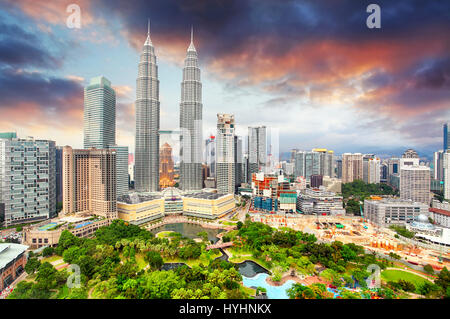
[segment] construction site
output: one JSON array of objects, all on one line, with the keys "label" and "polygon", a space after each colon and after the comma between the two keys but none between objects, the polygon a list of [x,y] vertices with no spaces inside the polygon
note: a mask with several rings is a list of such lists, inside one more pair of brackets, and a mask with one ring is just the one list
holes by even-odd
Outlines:
[{"label": "construction site", "polygon": [[377,226],[361,217],[341,216],[331,216],[288,214],[250,214],[251,220],[255,222],[261,222],[275,228],[286,227],[299,231],[314,234],[319,241],[327,242],[338,241],[345,243],[352,243],[363,246],[366,250],[376,252],[380,254],[387,255],[394,253],[413,265],[422,266],[429,264],[436,270],[441,270],[444,266],[449,268],[450,264],[450,258],[449,247],[432,247],[431,245],[415,244],[395,237],[395,232],[390,229]]}]

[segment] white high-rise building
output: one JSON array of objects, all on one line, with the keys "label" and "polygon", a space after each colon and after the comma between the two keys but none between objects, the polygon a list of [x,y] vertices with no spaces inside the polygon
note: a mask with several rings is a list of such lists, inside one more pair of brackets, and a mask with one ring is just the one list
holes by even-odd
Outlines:
[{"label": "white high-rise building", "polygon": [[251,183],[252,174],[261,171],[263,171],[266,165],[267,157],[267,135],[266,126],[254,126],[252,127],[248,127],[248,144],[247,142],[248,150],[248,167],[247,182]]},{"label": "white high-rise building", "polygon": [[450,199],[450,150],[446,150],[443,154],[443,168],[444,188],[444,198],[446,199]]},{"label": "white high-rise building", "polygon": [[135,161],[135,189],[139,192],[144,192],[157,191],[159,188],[159,138],[160,116],[159,88],[158,71],[155,50],[150,37],[150,23],[148,29],[148,34],[141,53],[136,84],[136,101],[135,105],[136,111]]},{"label": "white high-rise building", "polygon": [[433,178],[439,181],[443,181],[444,179],[444,167],[443,163],[444,151],[442,150],[438,150],[440,151],[434,152],[434,156],[433,160],[434,166]]},{"label": "white high-rise building", "polygon": [[193,31],[191,28],[191,40],[184,63],[183,74],[181,86],[180,121],[180,129],[181,133],[180,138],[180,185],[182,190],[198,190],[202,188],[202,86],[197,53],[193,41]]},{"label": "white high-rise building", "polygon": [[216,140],[215,136],[211,135],[205,142],[205,161],[207,165],[209,168],[209,177],[211,177],[215,178],[216,174]]},{"label": "white high-rise building", "polygon": [[367,183],[372,184],[376,184],[380,183],[380,171],[381,163],[379,158],[372,158],[368,160],[368,178]]},{"label": "white high-rise building", "polygon": [[56,215],[56,169],[55,142],[47,140],[35,140],[31,137],[24,139],[17,138],[16,133],[8,133],[4,134],[0,134],[0,216],[4,218],[6,226],[42,220],[52,218]]},{"label": "white high-rise building", "polygon": [[401,165],[400,170],[400,199],[411,200],[414,202],[418,202],[423,203],[428,205],[430,202],[430,168],[422,165]]},{"label": "white high-rise building", "polygon": [[217,188],[219,193],[227,194],[228,193],[234,193],[235,187],[235,164],[234,147],[235,125],[234,114],[224,114],[220,113],[216,115],[218,119],[217,125],[216,146],[216,174]]}]

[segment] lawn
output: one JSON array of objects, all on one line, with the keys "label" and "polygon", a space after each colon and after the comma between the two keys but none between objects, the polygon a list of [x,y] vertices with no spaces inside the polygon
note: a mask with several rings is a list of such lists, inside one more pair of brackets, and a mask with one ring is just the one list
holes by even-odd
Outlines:
[{"label": "lawn", "polygon": [[166,238],[170,237],[170,234],[175,232],[173,231],[162,231],[158,233],[157,233],[156,237],[161,238]]},{"label": "lawn", "polygon": [[400,279],[408,281],[414,283],[417,287],[427,281],[427,280],[417,275],[407,272],[400,270],[383,270],[381,274],[381,278],[386,281],[399,281]]},{"label": "lawn", "polygon": [[229,226],[235,226],[236,224],[236,222],[226,221],[221,221],[222,224]]},{"label": "lawn", "polygon": [[50,263],[54,262],[60,259],[62,259],[62,257],[57,255],[52,255],[54,256],[50,256],[48,257],[42,258],[41,263],[49,262]]}]

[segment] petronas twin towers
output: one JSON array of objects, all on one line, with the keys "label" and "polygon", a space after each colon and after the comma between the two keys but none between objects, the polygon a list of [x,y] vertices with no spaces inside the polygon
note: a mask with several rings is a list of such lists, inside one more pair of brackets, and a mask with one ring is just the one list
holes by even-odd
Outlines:
[{"label": "petronas twin towers", "polygon": [[[135,167],[135,190],[139,192],[153,192],[159,190],[159,141],[160,119],[159,84],[155,50],[150,37],[150,23],[147,37],[140,58],[136,90],[136,104]],[[202,108],[201,97],[202,87],[197,53],[193,41],[193,32],[191,29],[191,40],[184,63],[181,87],[180,120],[180,185],[183,190],[197,190],[202,188],[202,173],[201,169],[202,157]]]}]

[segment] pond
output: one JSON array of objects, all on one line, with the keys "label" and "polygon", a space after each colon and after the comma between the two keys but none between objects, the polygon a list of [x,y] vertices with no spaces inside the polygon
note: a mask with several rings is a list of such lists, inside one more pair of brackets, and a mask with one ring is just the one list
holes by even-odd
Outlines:
[{"label": "pond", "polygon": [[184,263],[164,263],[162,267],[161,266],[161,270],[173,270],[180,267],[184,266],[188,266]]},{"label": "pond", "polygon": [[153,229],[150,231],[154,234],[163,231],[172,231],[183,234],[182,236],[193,239],[198,238],[197,233],[204,231],[208,233],[208,239],[214,243],[218,241],[217,235],[224,231],[221,229],[217,229],[205,228],[197,224],[183,223],[174,223],[172,224],[167,224]]},{"label": "pond", "polygon": [[281,286],[273,286],[267,283],[266,278],[270,276],[266,273],[260,273],[255,276],[251,278],[247,277],[243,275],[243,285],[250,288],[254,288],[261,287],[266,289],[267,293],[267,297],[270,299],[289,299],[286,290],[292,287],[295,282],[293,280],[289,280]]},{"label": "pond", "polygon": [[243,276],[249,277],[253,277],[261,273],[269,274],[269,271],[261,266],[255,262],[250,260],[248,260],[237,264],[239,273]]}]

